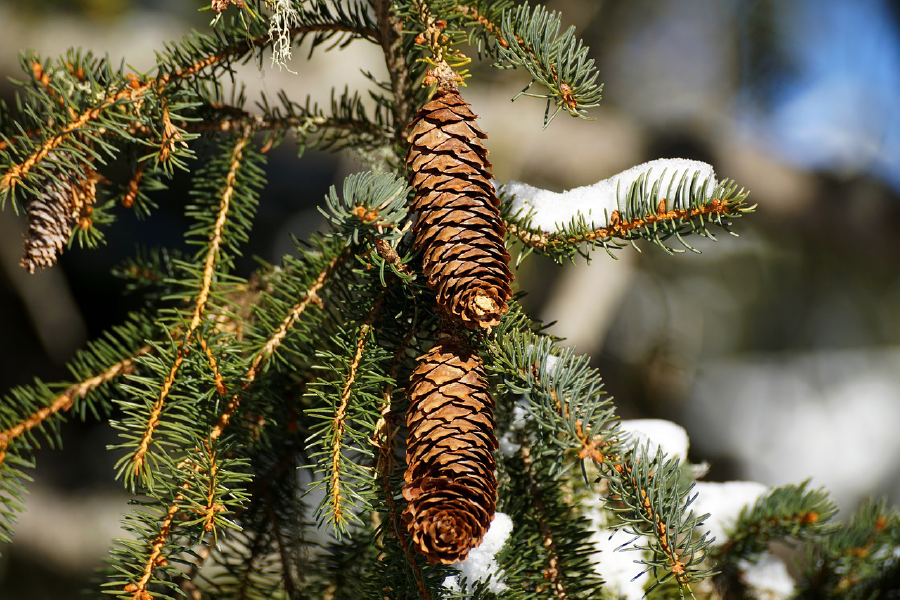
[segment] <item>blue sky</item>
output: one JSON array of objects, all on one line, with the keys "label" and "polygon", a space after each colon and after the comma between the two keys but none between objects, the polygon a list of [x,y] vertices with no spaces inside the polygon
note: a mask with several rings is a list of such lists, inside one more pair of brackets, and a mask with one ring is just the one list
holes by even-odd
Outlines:
[{"label": "blue sky", "polygon": [[884,180],[900,191],[900,41],[895,20],[891,20],[886,0],[805,0],[781,4],[780,10],[785,10],[782,44],[798,69],[791,78],[782,80],[770,95],[771,113],[753,123],[772,150],[785,159],[801,167],[828,170],[848,176],[870,173]]}]

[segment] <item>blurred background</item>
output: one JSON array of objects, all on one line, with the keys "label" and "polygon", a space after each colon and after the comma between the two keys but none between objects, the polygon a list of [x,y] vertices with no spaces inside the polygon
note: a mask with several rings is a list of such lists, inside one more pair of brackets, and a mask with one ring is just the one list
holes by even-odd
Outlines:
[{"label": "blurred background", "polygon": [[[592,123],[561,116],[542,131],[543,102],[526,98],[508,102],[528,81],[523,73],[477,67],[466,94],[480,118],[499,182],[515,179],[556,191],[593,183],[646,160],[672,156],[712,162],[718,173],[749,189],[759,212],[734,224],[740,238],[720,234],[718,242],[690,240],[703,254],[668,255],[651,246],[617,251],[617,261],[598,251],[593,261],[559,268],[544,259],[529,259],[515,275],[531,314],[556,323],[551,330],[593,357],[623,418],[650,417],[672,419],[689,430],[692,460],[710,462],[709,480],[750,479],[772,485],[805,480],[830,489],[845,513],[868,495],[900,499],[900,235],[900,6],[891,0],[631,0],[549,0],[590,46],[606,88]],[[101,251],[67,251],[57,267],[32,277],[18,267],[24,222],[8,210],[0,214],[0,328],[3,334],[0,387],[65,378],[64,363],[78,347],[124,317],[137,303],[108,272],[139,245],[178,244],[186,225],[181,213],[187,181],[180,177],[158,201],[162,208],[142,223],[124,210]],[[127,500],[112,478],[114,457],[104,449],[116,436],[104,424],[71,422],[64,429],[65,451],[43,451],[14,546],[1,549],[0,599],[73,598],[103,558]],[[76,45],[145,71],[153,65],[153,50],[193,29],[205,30],[212,13],[196,11],[206,2],[175,0],[0,0],[0,96],[12,97],[7,77],[22,78],[16,53],[28,47],[53,57]],[[274,261],[290,250],[289,233],[302,237],[323,225],[315,207],[330,186],[369,163],[373,157],[307,152],[299,162],[290,143],[269,154],[270,180],[248,254]],[[293,72],[249,65],[242,70],[250,98],[284,89],[294,98],[328,100],[332,86],[366,87],[360,69],[384,72],[380,51],[359,41],[344,52],[318,53],[306,64],[304,50],[294,52]]]}]

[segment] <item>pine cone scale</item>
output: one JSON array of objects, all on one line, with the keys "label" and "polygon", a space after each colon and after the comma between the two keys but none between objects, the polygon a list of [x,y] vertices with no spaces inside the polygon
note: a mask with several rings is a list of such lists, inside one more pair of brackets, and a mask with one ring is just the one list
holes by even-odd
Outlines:
[{"label": "pine cone scale", "polygon": [[441,88],[419,112],[411,125],[407,163],[412,171],[411,182],[417,193],[411,208],[420,215],[413,229],[416,249],[423,250],[422,267],[428,286],[436,293],[437,301],[450,317],[469,327],[494,327],[507,309],[511,295],[509,261],[503,238],[505,230],[498,211],[499,202],[493,187],[487,149],[481,140],[487,137],[475,121],[475,116],[457,90]]},{"label": "pine cone scale", "polygon": [[404,511],[404,521],[413,541],[413,547],[433,563],[450,563],[465,559],[470,550],[481,543],[496,508],[496,486],[494,450],[499,446],[494,435],[493,403],[480,359],[459,342],[449,341],[437,345],[419,359],[419,364],[412,374],[409,393],[410,405],[407,414],[407,467],[404,477],[403,497],[409,502]]}]

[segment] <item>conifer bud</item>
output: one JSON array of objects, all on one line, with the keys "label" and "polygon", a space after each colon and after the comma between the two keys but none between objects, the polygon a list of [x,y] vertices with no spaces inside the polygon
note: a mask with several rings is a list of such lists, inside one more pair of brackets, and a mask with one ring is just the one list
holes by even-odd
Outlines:
[{"label": "conifer bud", "polygon": [[495,512],[497,492],[493,451],[498,447],[494,434],[493,404],[481,360],[461,342],[444,339],[421,358],[411,377],[410,396],[411,403],[407,415],[407,466],[403,496],[408,502],[403,516],[415,549],[433,563],[449,563],[465,560],[470,550],[481,543]]},{"label": "conifer bud", "polygon": [[493,327],[508,308],[512,276],[508,264],[510,258],[503,240],[505,229],[500,218],[486,149],[481,140],[487,137],[475,122],[475,116],[457,90],[442,87],[418,113],[411,126],[407,163],[413,174],[411,183],[417,193],[411,209],[420,214],[414,229],[416,249],[422,250],[423,269],[427,285],[436,292],[438,304],[454,319],[470,327]]}]

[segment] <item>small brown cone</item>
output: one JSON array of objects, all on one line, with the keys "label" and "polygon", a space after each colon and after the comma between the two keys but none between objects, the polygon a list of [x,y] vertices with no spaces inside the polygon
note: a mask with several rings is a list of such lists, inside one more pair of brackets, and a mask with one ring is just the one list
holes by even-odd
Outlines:
[{"label": "small brown cone", "polygon": [[444,340],[421,358],[411,377],[410,395],[411,403],[407,415],[407,466],[403,496],[408,502],[403,517],[415,549],[433,563],[449,563],[465,560],[470,550],[480,545],[494,515],[497,498],[494,451],[498,446],[494,436],[493,401],[489,393],[482,363],[478,356],[460,342]]},{"label": "small brown cone", "polygon": [[411,209],[420,214],[414,229],[416,249],[423,250],[423,269],[427,285],[436,292],[438,302],[451,317],[470,327],[493,327],[508,308],[512,276],[508,264],[510,258],[503,240],[505,229],[500,218],[486,149],[480,140],[487,137],[475,122],[475,116],[456,89],[439,88],[433,98],[417,114],[411,126],[407,163],[413,172],[412,183],[417,193]]},{"label": "small brown cone", "polygon": [[43,190],[41,195],[31,198],[26,205],[25,209],[28,228],[24,245],[24,250],[20,265],[31,273],[38,269],[48,268],[55,264],[59,255],[67,244],[76,220],[86,211],[95,200],[96,184],[99,178],[90,167],[86,166],[87,176],[81,180],[73,180],[60,172],[56,172],[56,181],[51,181]]}]

